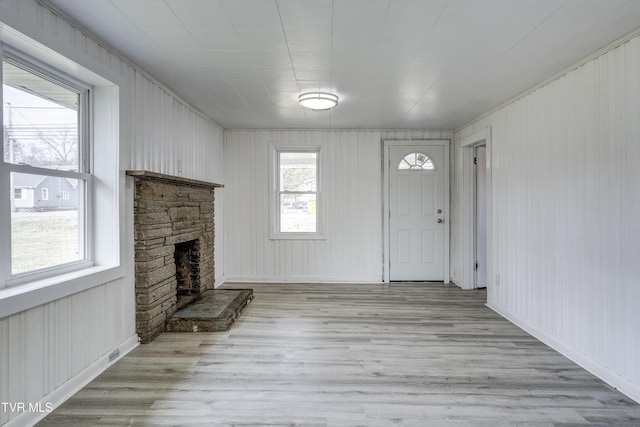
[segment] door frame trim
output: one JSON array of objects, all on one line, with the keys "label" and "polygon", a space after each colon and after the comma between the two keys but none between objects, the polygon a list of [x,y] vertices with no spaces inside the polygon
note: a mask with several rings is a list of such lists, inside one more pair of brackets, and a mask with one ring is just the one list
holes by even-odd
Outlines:
[{"label": "door frame trim", "polygon": [[487,222],[486,226],[487,236],[487,288],[490,292],[493,274],[492,263],[492,192],[491,179],[492,165],[491,128],[488,127],[459,140],[459,158],[462,175],[459,213],[460,221],[457,227],[458,231],[458,255],[461,259],[461,272],[462,276],[457,284],[463,289],[476,289],[476,276],[475,271],[476,247],[475,243],[476,235],[475,189],[476,179],[473,161],[475,147],[486,145],[486,207]]},{"label": "door frame trim", "polygon": [[443,257],[443,277],[444,283],[450,283],[450,170],[450,151],[451,141],[448,139],[438,139],[436,140],[383,140],[383,163],[382,167],[383,171],[382,189],[383,197],[383,221],[382,225],[383,243],[383,252],[382,256],[383,264],[383,280],[386,284],[390,282],[390,203],[389,195],[390,173],[390,146],[414,146],[418,147],[433,146],[440,146],[444,147],[444,174],[443,178],[444,190],[443,217],[445,221]]},{"label": "door frame trim", "polygon": [[[480,166],[477,161],[474,160],[474,184],[473,193],[474,197],[473,206],[473,211],[474,219],[473,223],[474,229],[474,240],[473,244],[474,248],[474,256],[475,262],[479,262],[481,258],[480,259],[479,231],[482,224],[480,220],[479,208],[480,204],[479,199],[479,176]],[[488,233],[487,225],[488,223],[486,203],[488,199],[487,197],[486,178],[486,144],[473,146],[473,153],[474,159],[478,159],[478,149],[482,147],[485,151],[484,174],[485,172],[485,192],[484,196],[485,202],[485,215],[484,228],[487,235],[485,239],[484,252],[485,257],[484,261],[487,265],[483,267],[485,271],[485,283],[483,287],[487,286],[486,281],[488,281],[488,262],[488,247],[487,243]],[[474,267],[474,288],[480,288],[479,275],[480,267]]]}]

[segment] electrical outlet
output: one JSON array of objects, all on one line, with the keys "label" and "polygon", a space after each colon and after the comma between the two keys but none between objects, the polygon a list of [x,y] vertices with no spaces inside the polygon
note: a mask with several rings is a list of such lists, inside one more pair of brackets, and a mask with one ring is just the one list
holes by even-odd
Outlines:
[{"label": "electrical outlet", "polygon": [[109,363],[113,362],[116,358],[117,359],[120,354],[120,352],[119,348],[116,348],[109,354],[108,359]]}]

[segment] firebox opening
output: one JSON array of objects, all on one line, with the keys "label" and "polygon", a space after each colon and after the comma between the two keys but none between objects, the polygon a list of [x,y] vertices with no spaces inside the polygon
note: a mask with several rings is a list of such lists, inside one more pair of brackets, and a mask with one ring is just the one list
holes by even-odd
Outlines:
[{"label": "firebox opening", "polygon": [[182,300],[190,300],[195,297],[200,293],[200,251],[198,239],[175,244],[174,259],[175,259],[177,288],[178,306],[182,302],[187,302]]}]

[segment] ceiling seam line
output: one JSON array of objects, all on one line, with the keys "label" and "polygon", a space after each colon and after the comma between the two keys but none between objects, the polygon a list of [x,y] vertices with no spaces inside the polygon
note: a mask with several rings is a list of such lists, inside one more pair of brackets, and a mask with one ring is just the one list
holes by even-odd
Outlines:
[{"label": "ceiling seam line", "polygon": [[552,17],[561,9],[568,4],[569,0],[566,0],[564,4],[559,8],[555,10],[534,28],[525,35],[500,56],[500,59],[506,55],[516,47],[520,44],[532,34],[535,32],[545,23]]},{"label": "ceiling seam line", "polygon": [[[282,30],[283,35],[287,47],[287,51],[294,77],[296,81],[296,86],[298,80],[291,53],[291,49],[289,43],[282,18],[280,7],[278,0],[275,0],[276,10],[277,8],[280,23]],[[298,89],[299,91],[299,86]]]}]

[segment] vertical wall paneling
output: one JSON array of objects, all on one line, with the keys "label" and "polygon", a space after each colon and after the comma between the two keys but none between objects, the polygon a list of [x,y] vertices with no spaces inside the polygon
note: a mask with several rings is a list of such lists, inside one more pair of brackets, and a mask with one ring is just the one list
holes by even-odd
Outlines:
[{"label": "vertical wall paneling", "polygon": [[[640,324],[638,279],[640,275],[640,173],[640,123],[637,119],[640,115],[640,39],[636,37],[610,50],[457,132],[457,141],[488,127],[492,129],[492,274],[487,302],[491,307],[640,402],[640,336],[635,325]],[[459,180],[462,173],[458,164],[456,176]]]},{"label": "vertical wall paneling", "polygon": [[[225,277],[231,281],[355,281],[382,282],[382,140],[387,139],[452,139],[451,132],[338,130],[227,130],[224,134],[225,178]],[[326,151],[325,162],[321,167],[321,182],[325,206],[324,230],[325,240],[270,240],[269,198],[273,196],[269,186],[270,146],[279,143],[297,144],[301,146],[322,143]]]},{"label": "vertical wall paneling", "polygon": [[[9,328],[7,319],[0,319],[0,348],[3,349],[9,348]],[[9,358],[5,351],[3,351],[2,358],[0,358],[0,378],[8,378],[10,371],[10,363]],[[4,380],[0,382],[0,401],[4,402],[9,395],[9,381]],[[5,424],[9,418],[9,414],[1,410],[0,415],[0,425]]]},{"label": "vertical wall paneling", "polygon": [[[111,92],[114,101],[112,131],[117,131],[119,170],[144,169],[224,184],[223,130],[187,105],[145,74],[83,31],[81,26],[70,24],[69,18],[62,18],[33,0],[0,1],[0,24],[3,28],[0,38],[3,42],[8,35],[20,33],[20,43],[27,46],[29,37],[46,47],[39,50],[55,60],[60,55],[118,85],[120,89]],[[0,319],[0,402],[59,403],[65,396],[63,391],[70,383],[71,391],[107,367],[106,356],[114,348],[131,348],[135,340],[135,318],[133,264],[133,188],[121,172],[117,185],[119,202],[113,212],[119,219],[125,277]],[[216,248],[216,277],[221,279],[223,272],[223,196],[216,194]],[[27,425],[34,423],[41,414],[19,414],[0,411],[0,424]],[[177,159],[181,159],[182,173],[178,171]],[[21,50],[25,46],[13,46]],[[100,156],[93,161],[101,162]]]},{"label": "vertical wall paneling", "polygon": [[[640,178],[638,174],[638,167],[640,160],[640,127],[633,118],[640,117],[640,104],[635,94],[640,93],[640,82],[635,76],[640,75],[640,54],[630,54],[626,58],[625,77],[626,91],[625,107],[626,115],[625,126],[628,140],[637,142],[633,144],[626,144],[624,148],[623,162],[621,170],[623,182],[629,183],[622,202],[622,212],[628,213],[622,216],[621,222],[623,233],[621,248],[623,254],[622,281],[624,285],[621,289],[621,298],[624,303],[618,314],[622,319],[621,339],[624,344],[620,363],[630,370],[630,377],[640,380],[640,366],[637,362],[640,358],[640,338],[638,338],[637,324],[631,323],[626,319],[634,319],[633,315],[638,313],[637,303],[640,299],[640,288],[637,284],[640,277],[640,250],[638,250],[638,236],[640,236],[640,222],[637,215],[640,210]],[[640,47],[640,41],[634,39],[628,47],[630,51],[637,51]]]}]

